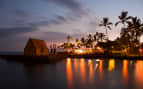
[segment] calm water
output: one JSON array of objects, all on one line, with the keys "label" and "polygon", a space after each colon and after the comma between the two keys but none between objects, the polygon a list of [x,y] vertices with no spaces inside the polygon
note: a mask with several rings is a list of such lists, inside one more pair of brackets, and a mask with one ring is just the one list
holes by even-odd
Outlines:
[{"label": "calm water", "polygon": [[14,62],[9,62],[2,60],[0,60],[0,89],[143,89],[143,61],[140,60],[134,61],[112,59],[108,60],[94,59],[93,60],[89,59],[72,59],[68,58],[64,60],[55,64],[21,64]]}]

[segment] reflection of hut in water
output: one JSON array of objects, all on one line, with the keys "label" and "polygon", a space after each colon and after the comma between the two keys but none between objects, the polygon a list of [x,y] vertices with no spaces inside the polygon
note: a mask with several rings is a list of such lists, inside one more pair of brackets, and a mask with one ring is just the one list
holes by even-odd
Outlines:
[{"label": "reflection of hut in water", "polygon": [[45,42],[43,41],[45,40],[33,39],[30,38],[27,43],[24,49],[24,55],[33,56],[41,56],[48,55],[49,54],[48,49]]}]

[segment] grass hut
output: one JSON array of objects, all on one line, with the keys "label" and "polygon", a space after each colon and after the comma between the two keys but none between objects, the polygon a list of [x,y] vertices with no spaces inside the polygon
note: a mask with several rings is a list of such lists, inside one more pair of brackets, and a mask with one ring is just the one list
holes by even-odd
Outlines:
[{"label": "grass hut", "polygon": [[43,41],[45,40],[33,39],[30,38],[27,43],[24,49],[24,55],[31,56],[44,56],[49,54],[49,51],[47,47],[45,42]]}]

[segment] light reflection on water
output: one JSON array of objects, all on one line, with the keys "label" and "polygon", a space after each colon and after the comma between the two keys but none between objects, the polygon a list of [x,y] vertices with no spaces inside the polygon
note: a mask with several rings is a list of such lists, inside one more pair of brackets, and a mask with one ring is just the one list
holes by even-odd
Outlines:
[{"label": "light reflection on water", "polygon": [[110,59],[109,62],[108,68],[109,72],[113,70],[114,70],[115,66],[115,60],[114,59]]},{"label": "light reflection on water", "polygon": [[6,88],[4,89],[12,89],[10,88],[19,89],[143,89],[143,61],[141,60],[130,60],[124,59],[126,60],[108,59],[110,60],[104,59],[96,59],[72,58],[68,58],[64,60],[55,64],[21,64],[13,62],[5,62],[7,63],[0,62],[0,84],[1,82],[0,89]]},{"label": "light reflection on water", "polygon": [[123,80],[124,84],[127,84],[128,82],[128,60],[123,60],[123,65],[122,70]]},{"label": "light reflection on water", "polygon": [[[99,85],[100,85],[100,81],[102,85],[103,84],[107,82],[105,81],[109,82],[107,84],[110,84],[111,81],[111,89],[115,89],[113,88],[116,87],[116,89],[125,88],[130,87],[130,86],[128,82],[130,82],[129,80],[130,72],[129,74],[129,69],[128,65],[133,66],[131,70],[132,72],[130,73],[135,73],[135,75],[133,74],[131,74],[132,77],[130,78],[132,84],[132,82],[134,83],[136,87],[143,88],[142,83],[143,85],[143,61],[132,61],[126,60],[126,59],[122,61],[123,60],[118,60],[112,59],[106,60],[98,59],[97,62],[95,58],[95,60],[89,59],[82,59],[84,58],[78,59],[77,58],[75,59],[69,59],[72,60],[74,61],[69,61],[72,63],[68,65],[71,65],[74,64],[74,70],[68,69],[71,70],[66,72],[71,72],[66,74],[68,74],[67,77],[68,78],[72,76],[76,73],[80,74],[80,81],[77,82],[80,82],[81,86],[89,85],[94,84],[92,85],[97,85],[93,83],[99,82]],[[109,78],[109,81],[104,79],[106,79],[106,77],[110,76],[109,73],[112,74],[113,78],[110,80]],[[112,87],[112,85],[114,85],[114,82],[118,82],[120,86],[121,87],[117,86],[117,87],[115,86]],[[72,78],[73,83],[72,84],[72,86],[73,86],[77,85],[74,83],[76,79]],[[71,82],[72,81],[68,81],[68,84],[70,84]],[[69,88],[73,88],[74,87],[69,86]],[[105,87],[103,87],[107,89],[110,87]],[[73,75],[69,74],[73,72]],[[135,68],[133,68],[134,66],[135,63]],[[68,64],[68,61],[66,63]],[[117,75],[115,74],[118,73]],[[130,65],[129,63],[130,61]],[[133,79],[132,81],[131,79]],[[106,86],[106,84],[104,85]]]},{"label": "light reflection on water", "polygon": [[136,61],[135,73],[136,83],[140,85],[138,86],[140,89],[143,88],[143,61]]},{"label": "light reflection on water", "polygon": [[72,88],[73,84],[73,82],[72,78],[73,80],[72,75],[72,63],[70,58],[67,58],[66,66],[67,72],[66,70],[67,74],[67,78],[68,82],[67,80],[68,84],[68,87],[71,88]]}]

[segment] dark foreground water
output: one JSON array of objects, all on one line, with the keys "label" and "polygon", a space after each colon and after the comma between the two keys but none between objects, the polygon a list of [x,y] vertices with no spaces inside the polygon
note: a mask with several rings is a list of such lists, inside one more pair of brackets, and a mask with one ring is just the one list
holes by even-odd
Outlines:
[{"label": "dark foreground water", "polygon": [[0,89],[143,89],[143,61],[141,60],[135,60],[137,61],[129,60],[125,60],[109,59],[111,60],[103,59],[105,60],[97,59],[92,59],[94,60],[88,59],[72,59],[68,58],[64,60],[55,64],[22,64],[14,62],[9,62],[2,60],[0,60]]}]

